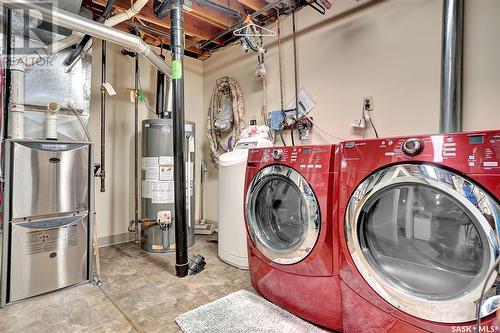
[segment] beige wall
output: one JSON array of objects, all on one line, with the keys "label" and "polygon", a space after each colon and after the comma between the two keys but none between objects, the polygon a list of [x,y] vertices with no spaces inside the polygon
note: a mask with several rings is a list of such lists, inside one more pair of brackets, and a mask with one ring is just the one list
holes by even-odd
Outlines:
[{"label": "beige wall", "polygon": [[[338,0],[324,17],[309,8],[302,9],[296,17],[298,35],[299,89],[305,89],[317,104],[310,115],[327,131],[343,138],[358,138],[362,135],[350,127],[351,120],[360,116],[363,96],[374,96],[375,110],[372,117],[381,136],[435,133],[439,128],[440,70],[441,52],[441,0],[390,0],[373,2],[349,0]],[[465,25],[464,78],[464,129],[500,128],[500,114],[495,104],[500,87],[500,45],[497,41],[497,32],[500,27],[500,2],[495,0],[467,0],[466,5]],[[246,98],[248,119],[255,119],[262,104],[262,86],[253,76],[256,63],[255,54],[244,55],[239,46],[234,46],[214,55],[203,63],[204,79],[204,109],[207,109],[212,87],[216,78],[226,75],[236,78],[242,86]],[[266,62],[268,71],[267,94],[268,111],[279,109],[279,84],[276,40],[266,38],[265,42],[268,48]],[[291,29],[291,16],[282,21],[283,44],[282,48],[286,105],[294,95]],[[217,196],[207,198],[207,219],[217,220]],[[217,173],[213,167],[209,173],[207,192],[217,193]],[[314,128],[311,143],[327,143],[333,141]],[[362,7],[350,15],[338,15],[356,6]]]},{"label": "beige wall", "polygon": [[[99,239],[127,233],[128,224],[134,217],[134,103],[129,101],[129,89],[134,88],[134,59],[120,54],[121,47],[108,43],[108,80],[115,88],[118,95],[107,97],[106,142],[106,193],[99,192],[100,182],[99,178],[95,180],[96,206]],[[202,142],[199,138],[203,137],[203,111],[201,94],[203,83],[201,61],[185,58],[185,87],[186,119],[195,121],[197,126],[197,151],[201,151]],[[92,97],[90,130],[95,143],[95,161],[99,163],[100,151],[100,100],[99,89],[101,78],[100,41],[94,49],[92,83]],[[140,56],[141,84],[150,105],[154,110],[155,104],[156,82],[156,69]],[[140,113],[140,121],[147,118],[154,118],[155,114],[149,112],[142,102],[139,109]],[[196,173],[198,177],[201,154],[197,154]]]},{"label": "beige wall", "polygon": [[[438,131],[441,45],[441,12],[442,0],[396,0],[374,1],[337,0],[325,17],[306,7],[297,14],[299,77],[299,88],[307,91],[317,104],[311,115],[325,130],[343,138],[355,138],[361,135],[350,127],[351,120],[360,116],[363,96],[373,96],[375,107],[373,118],[381,136],[432,133]],[[107,193],[96,192],[100,237],[125,233],[128,222],[133,216],[133,104],[128,101],[128,88],[133,87],[133,60],[119,55],[119,47],[110,47],[108,76],[118,92],[117,96],[108,98]],[[500,128],[500,114],[495,104],[500,87],[500,45],[497,41],[497,32],[500,28],[500,0],[466,0],[464,39],[464,130]],[[206,115],[211,92],[216,78],[227,75],[236,78],[241,84],[247,103],[247,119],[257,119],[263,102],[262,84],[254,78],[256,54],[244,54],[239,46],[233,46],[218,52],[203,62],[186,58],[186,118],[196,121],[198,150],[196,172],[199,181],[199,159],[209,151],[205,135]],[[268,78],[267,82],[268,110],[279,109],[279,84],[276,39],[265,38]],[[282,20],[283,43],[282,48],[284,78],[285,105],[294,95],[291,29],[291,16]],[[210,167],[206,184],[206,219],[217,220],[218,190],[217,169]],[[100,60],[100,48],[95,48],[93,80],[92,133],[98,143]],[[154,104],[155,70],[141,58],[143,87],[153,107]],[[311,143],[328,143],[333,141],[314,128]],[[348,15],[339,15],[359,5],[360,9]],[[141,105],[141,118],[149,115]],[[198,201],[196,219],[200,215]],[[100,154],[97,145],[96,158]]]}]

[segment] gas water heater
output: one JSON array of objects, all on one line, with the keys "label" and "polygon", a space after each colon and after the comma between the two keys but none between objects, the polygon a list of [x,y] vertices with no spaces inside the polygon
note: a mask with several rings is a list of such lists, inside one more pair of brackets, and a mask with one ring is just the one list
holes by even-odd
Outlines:
[{"label": "gas water heater", "polygon": [[[142,201],[141,210],[142,214],[141,247],[145,250],[151,252],[170,252],[175,251],[174,190],[174,180],[173,123],[171,119],[149,119],[142,122]],[[191,122],[185,122],[185,163],[186,185],[186,213],[188,229],[188,248],[195,244],[195,224],[194,220],[195,210],[194,165],[195,159],[195,124]]]}]

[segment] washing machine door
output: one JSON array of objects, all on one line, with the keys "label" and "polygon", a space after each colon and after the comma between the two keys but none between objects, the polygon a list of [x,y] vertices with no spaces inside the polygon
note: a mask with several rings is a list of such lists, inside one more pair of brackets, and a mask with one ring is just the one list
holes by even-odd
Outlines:
[{"label": "washing machine door", "polygon": [[433,165],[416,165],[407,164],[392,166],[374,173],[361,183],[351,197],[345,217],[345,225],[347,244],[352,258],[359,271],[369,285],[383,298],[398,309],[419,318],[438,322],[459,323],[476,319],[476,301],[480,298],[482,289],[486,283],[487,291],[493,286],[496,276],[488,276],[494,265],[498,251],[496,227],[500,221],[500,208],[496,200],[474,183],[452,172]]},{"label": "washing machine door", "polygon": [[265,257],[276,263],[286,265],[294,264],[306,258],[313,248],[319,237],[321,219],[318,201],[311,187],[302,175],[290,167],[283,165],[271,165],[260,170],[253,179],[248,189],[246,201],[246,218],[250,237],[258,249]]}]

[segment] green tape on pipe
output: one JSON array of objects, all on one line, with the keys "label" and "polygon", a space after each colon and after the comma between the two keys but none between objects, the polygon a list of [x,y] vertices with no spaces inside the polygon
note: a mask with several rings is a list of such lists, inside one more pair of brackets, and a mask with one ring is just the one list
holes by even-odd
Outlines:
[{"label": "green tape on pipe", "polygon": [[181,79],[182,77],[182,64],[180,60],[172,60],[172,64],[171,68],[172,74],[172,79]]}]

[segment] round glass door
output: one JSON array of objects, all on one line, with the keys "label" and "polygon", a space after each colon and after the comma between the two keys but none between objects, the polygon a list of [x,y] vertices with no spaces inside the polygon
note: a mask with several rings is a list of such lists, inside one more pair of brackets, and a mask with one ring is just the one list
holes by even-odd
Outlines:
[{"label": "round glass door", "polygon": [[489,253],[485,252],[475,218],[468,215],[466,209],[448,194],[424,185],[416,184],[402,184],[389,189],[382,190],[363,206],[360,217],[359,236],[361,248],[371,265],[398,287],[413,295],[429,298],[452,298],[465,292],[474,284],[485,266]]},{"label": "round glass door", "polygon": [[403,311],[427,320],[452,323],[465,322],[475,319],[475,302],[479,297],[488,271],[495,261],[498,247],[495,234],[495,218],[499,217],[500,209],[497,203],[478,187],[462,177],[443,169],[428,165],[399,165],[382,170],[371,176],[358,187],[350,201],[346,216],[346,235],[349,249],[354,262],[366,281],[387,301]]},{"label": "round glass door", "polygon": [[306,180],[295,170],[283,165],[272,165],[261,170],[254,178],[248,190],[246,208],[247,220],[250,236],[262,254],[274,262],[282,264],[293,264],[305,258],[313,248],[319,235],[320,222],[319,209],[315,195]]}]

